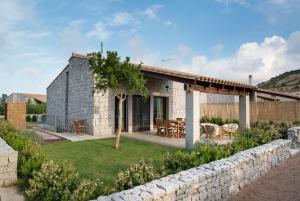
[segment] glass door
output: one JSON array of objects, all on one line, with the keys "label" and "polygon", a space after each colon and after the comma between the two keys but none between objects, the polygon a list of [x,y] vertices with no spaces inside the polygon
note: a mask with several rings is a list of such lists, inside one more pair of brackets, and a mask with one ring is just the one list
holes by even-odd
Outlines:
[{"label": "glass door", "polygon": [[149,131],[150,129],[150,102],[148,98],[146,101],[144,101],[142,96],[134,95],[133,98],[133,130],[134,132],[141,131]]},{"label": "glass door", "polygon": [[166,119],[167,113],[167,107],[166,109],[167,102],[167,98],[165,97],[154,97],[153,102],[154,100],[153,107],[153,112],[154,112],[153,116],[154,120],[153,118],[154,125],[156,125],[156,121],[157,117],[159,119]]}]

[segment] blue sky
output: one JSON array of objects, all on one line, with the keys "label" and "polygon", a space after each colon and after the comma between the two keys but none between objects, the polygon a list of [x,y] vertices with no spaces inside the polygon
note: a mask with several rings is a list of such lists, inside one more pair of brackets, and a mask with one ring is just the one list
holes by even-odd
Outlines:
[{"label": "blue sky", "polygon": [[[103,41],[105,50],[117,50],[123,57],[127,56],[131,57],[133,62],[142,61],[146,64],[165,67],[183,71],[242,82],[246,82],[249,74],[253,74],[256,83],[267,79],[282,72],[299,68],[300,56],[300,20],[300,6],[297,0],[193,0],[186,1],[180,0],[150,1],[130,0],[84,0],[78,1],[72,0],[54,0],[50,1],[42,0],[0,0],[0,93],[24,92],[37,93],[46,93],[46,88],[67,63],[72,52],[85,53],[100,49],[100,42]],[[172,59],[163,63],[163,59]]]}]

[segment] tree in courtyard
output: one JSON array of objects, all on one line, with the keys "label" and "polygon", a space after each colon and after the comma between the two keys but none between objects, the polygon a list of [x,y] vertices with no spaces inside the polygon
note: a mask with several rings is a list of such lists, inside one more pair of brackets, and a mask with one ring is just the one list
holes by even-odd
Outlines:
[{"label": "tree in courtyard", "polygon": [[89,66],[95,78],[94,92],[106,92],[107,89],[111,89],[119,101],[118,108],[118,126],[116,134],[115,148],[119,149],[119,143],[121,134],[123,114],[123,103],[128,95],[128,94],[133,93],[137,93],[142,95],[146,99],[148,95],[148,91],[146,87],[146,82],[140,70],[142,64],[136,65],[130,63],[130,59],[128,56],[123,62],[116,51],[107,51],[106,58],[102,52],[93,52],[88,54],[89,60]]}]

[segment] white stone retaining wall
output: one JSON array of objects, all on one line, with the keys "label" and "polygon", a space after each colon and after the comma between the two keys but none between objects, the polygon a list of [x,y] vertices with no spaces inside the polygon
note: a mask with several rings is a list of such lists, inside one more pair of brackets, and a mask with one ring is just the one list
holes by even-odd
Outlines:
[{"label": "white stone retaining wall", "polygon": [[135,187],[132,189],[120,192],[107,196],[100,196],[96,201],[167,201],[176,200],[180,201],[193,200],[227,200],[232,197],[242,188],[267,172],[287,159],[291,156],[290,149],[291,140],[277,140],[270,143],[254,148],[238,153],[230,157],[216,161],[172,175]]},{"label": "white stone retaining wall", "polygon": [[16,182],[17,180],[17,162],[18,152],[17,152],[12,148],[1,138],[0,139],[0,187],[7,186],[8,186]]},{"label": "white stone retaining wall", "polygon": [[296,127],[293,127],[288,129],[288,139],[292,141],[291,143],[291,147],[294,148],[300,148],[300,126]]}]

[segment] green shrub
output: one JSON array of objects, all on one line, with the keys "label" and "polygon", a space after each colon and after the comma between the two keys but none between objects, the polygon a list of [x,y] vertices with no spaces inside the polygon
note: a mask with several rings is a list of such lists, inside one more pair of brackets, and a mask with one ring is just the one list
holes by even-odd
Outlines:
[{"label": "green shrub", "polygon": [[202,123],[206,122],[210,122],[210,118],[209,118],[206,116],[205,116],[201,118],[200,121]]},{"label": "green shrub", "polygon": [[26,192],[27,196],[35,200],[54,201],[81,201],[88,200],[93,198],[94,194],[100,186],[100,182],[93,182],[89,180],[85,179],[81,179],[76,171],[68,164],[64,164],[60,165],[56,164],[52,161],[41,164],[40,170],[35,172],[32,179],[29,180],[29,188]]},{"label": "green shrub", "polygon": [[27,115],[26,118],[26,122],[31,122],[32,120],[31,116],[29,115]]},{"label": "green shrub", "polygon": [[239,120],[233,119],[228,119],[224,120],[220,117],[212,117],[211,119],[206,116],[205,116],[201,118],[200,122],[204,123],[205,122],[213,123],[218,125],[221,126],[225,124],[231,123],[235,123],[239,124]]},{"label": "green shrub", "polygon": [[41,114],[46,113],[46,105],[45,103],[37,104],[27,103],[27,114]]},{"label": "green shrub", "polygon": [[33,115],[32,118],[32,122],[37,122],[37,115]]},{"label": "green shrub", "polygon": [[166,154],[164,158],[164,162],[163,169],[161,174],[166,174],[164,175],[172,174],[191,168],[199,165],[203,163],[202,159],[197,156],[195,152],[180,151],[176,151],[174,155],[170,155],[169,153]]},{"label": "green shrub", "polygon": [[122,172],[118,173],[116,181],[115,188],[120,191],[124,190],[129,189],[135,186],[144,184],[145,183],[152,180],[157,177],[156,172],[155,174],[154,168],[152,162],[143,160],[140,160],[138,163],[134,164],[126,170]]},{"label": "green shrub", "polygon": [[220,125],[218,126],[224,125],[224,122],[222,118],[220,117],[212,117],[210,122],[214,124]]},{"label": "green shrub", "polygon": [[26,188],[28,185],[28,180],[33,177],[32,176],[34,171],[39,170],[44,160],[44,158],[41,153],[41,148],[39,144],[33,142],[22,134],[21,134],[14,129],[7,121],[1,120],[0,121],[0,137],[6,141],[9,145],[17,151],[18,151],[18,156],[17,173],[18,175],[19,183],[21,187]]}]

